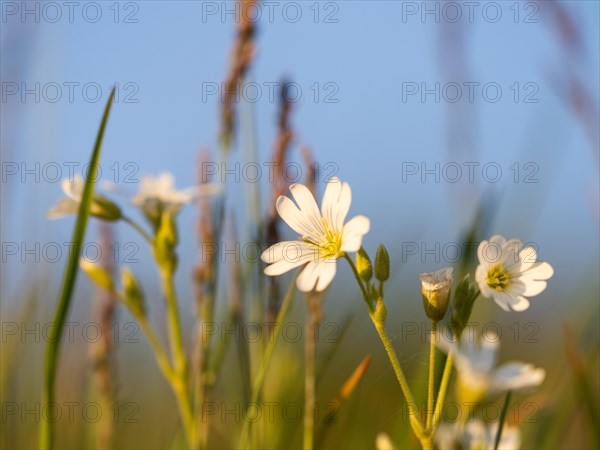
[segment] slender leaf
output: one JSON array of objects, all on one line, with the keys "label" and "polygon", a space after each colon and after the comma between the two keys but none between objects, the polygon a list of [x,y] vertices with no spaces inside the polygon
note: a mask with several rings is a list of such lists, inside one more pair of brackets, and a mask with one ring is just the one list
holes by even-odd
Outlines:
[{"label": "slender leaf", "polygon": [[[49,405],[54,403],[54,389],[62,332],[69,309],[79,266],[79,255],[80,255],[94,192],[94,188],[102,142],[115,91],[113,87],[106,105],[90,161],[88,174],[78,211],[76,222],[72,237],[73,246],[67,262],[58,298],[53,325],[50,329],[48,343],[46,348],[44,374],[43,405]],[[41,422],[41,427],[39,439],[39,449],[52,449],[54,433],[53,423],[43,418]]]}]

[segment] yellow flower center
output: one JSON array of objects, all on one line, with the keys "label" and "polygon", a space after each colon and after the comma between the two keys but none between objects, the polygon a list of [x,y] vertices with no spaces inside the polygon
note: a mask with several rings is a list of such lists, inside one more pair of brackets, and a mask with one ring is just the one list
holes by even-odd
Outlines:
[{"label": "yellow flower center", "polygon": [[512,276],[504,267],[502,264],[496,264],[489,269],[486,278],[486,284],[492,289],[498,291],[503,291],[510,286],[511,282]]},{"label": "yellow flower center", "polygon": [[342,241],[342,233],[336,233],[329,225],[327,221],[323,218],[322,223],[325,232],[322,238],[316,242],[305,237],[303,240],[317,247],[319,251],[319,257],[323,259],[337,258],[340,257]]}]

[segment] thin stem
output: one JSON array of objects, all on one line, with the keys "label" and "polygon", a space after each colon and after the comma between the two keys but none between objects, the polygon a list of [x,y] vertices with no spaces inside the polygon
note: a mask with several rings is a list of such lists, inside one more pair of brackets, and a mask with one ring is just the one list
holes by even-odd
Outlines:
[{"label": "thin stem", "polygon": [[122,215],[122,219],[136,230],[148,243],[152,245],[153,241],[153,239],[139,224],[129,217],[124,215]]},{"label": "thin stem", "polygon": [[435,356],[436,348],[435,344],[436,342],[437,322],[432,320],[432,326],[430,340],[430,350],[429,371],[428,394],[426,429],[431,433],[434,411],[435,382]]},{"label": "thin stem", "polygon": [[161,270],[164,292],[166,300],[167,316],[167,321],[173,366],[175,369],[175,374],[172,380],[173,389],[176,396],[189,448],[194,448],[197,446],[196,441],[196,428],[194,423],[193,410],[188,393],[187,362],[183,347],[181,335],[181,326],[178,312],[176,295],[173,280],[173,274],[168,270]]},{"label": "thin stem", "polygon": [[432,436],[434,434],[436,425],[438,424],[441,419],[442,412],[443,408],[448,385],[452,369],[453,357],[453,353],[449,353],[447,357],[439,390],[434,413],[431,434]]},{"label": "thin stem", "polygon": [[305,388],[304,421],[304,429],[303,438],[304,450],[312,450],[314,443],[315,408],[316,400],[315,390],[316,388],[315,369],[316,349],[316,330],[320,317],[320,297],[311,298],[312,294],[308,294],[308,306],[306,338],[305,343]]},{"label": "thin stem", "polygon": [[369,308],[371,312],[373,309],[372,301],[368,295],[366,289],[354,263],[347,253],[344,253],[344,257],[350,266],[357,281],[361,290],[363,297]]},{"label": "thin stem", "polygon": [[146,336],[155,355],[158,365],[166,379],[171,383],[173,382],[175,374],[167,356],[147,320],[146,317],[137,317],[140,325]]},{"label": "thin stem", "polygon": [[376,320],[371,316],[376,329],[387,353],[404,396],[408,405],[412,428],[417,436],[421,439],[425,435],[425,431],[421,422],[418,418],[418,414],[415,407],[416,404],[413,396],[401,367],[396,353],[392,345],[383,323]]},{"label": "thin stem", "polygon": [[177,372],[181,373],[186,371],[186,360],[183,348],[181,333],[181,326],[178,312],[176,295],[173,282],[173,277],[171,273],[167,271],[161,271],[167,311],[167,322],[169,333],[169,339],[173,364]]},{"label": "thin stem", "polygon": [[494,450],[498,449],[500,442],[504,424],[506,417],[506,413],[507,413],[511,395],[512,391],[508,391],[506,395],[501,414],[496,437],[495,440]]},{"label": "thin stem", "polygon": [[[288,311],[295,292],[296,275],[292,280],[277,316],[276,321],[273,327],[273,334],[270,338],[264,354],[257,374],[254,380],[252,389],[251,398],[249,405],[256,405],[262,389],[267,369],[271,360],[275,346],[279,337],[279,332],[283,321]],[[248,443],[249,442],[251,421],[245,420],[243,426],[241,435],[239,448],[244,449],[248,448]]]},{"label": "thin stem", "polygon": [[[361,289],[364,298],[369,308],[369,314],[387,353],[404,396],[408,405],[410,422],[414,432],[421,441],[425,438],[425,431],[421,422],[418,417],[418,414],[415,407],[416,403],[399,362],[398,358],[385,329],[384,318],[382,315],[378,315],[373,306],[371,300],[368,296],[357,270],[353,262],[347,254],[344,254],[345,259],[347,260]],[[382,300],[380,307],[386,308]]]}]

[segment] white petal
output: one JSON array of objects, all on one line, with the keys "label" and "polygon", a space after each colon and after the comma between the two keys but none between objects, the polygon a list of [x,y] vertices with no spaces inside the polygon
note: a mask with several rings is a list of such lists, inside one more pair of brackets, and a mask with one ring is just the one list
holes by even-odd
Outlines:
[{"label": "white petal", "polygon": [[494,235],[490,241],[483,241],[479,244],[477,253],[480,264],[484,265],[489,266],[493,265],[501,261],[503,255],[501,242],[500,244],[496,238],[495,242],[493,239],[497,237]]},{"label": "white petal", "polygon": [[323,262],[311,262],[306,266],[298,276],[296,283],[298,289],[303,292],[308,292],[312,291],[317,283],[320,273],[321,268],[320,267]]},{"label": "white petal", "polygon": [[534,365],[517,362],[510,362],[499,367],[494,373],[494,380],[493,384],[496,389],[501,390],[514,390],[527,388],[537,386],[541,384],[545,377],[545,371],[540,368],[535,369]]},{"label": "white petal", "polygon": [[362,243],[362,237],[370,231],[370,220],[365,216],[359,215],[354,217],[344,225],[342,239],[341,250],[347,252],[353,252],[358,251]]},{"label": "white petal", "polygon": [[546,262],[541,262],[535,264],[524,271],[521,272],[523,278],[527,278],[537,280],[546,280],[552,277],[554,273],[552,266]]},{"label": "white petal", "polygon": [[320,229],[314,227],[311,222],[303,212],[299,210],[292,200],[285,196],[279,196],[276,203],[276,208],[281,218],[296,232],[302,236],[305,236],[317,241],[322,232]]},{"label": "white petal", "polygon": [[523,311],[529,308],[530,304],[529,302],[524,296],[520,295],[515,295],[517,296],[512,296],[510,297],[514,300],[513,301],[510,305],[513,310],[519,312]]},{"label": "white petal", "polygon": [[322,215],[332,227],[334,224],[334,213],[337,209],[337,205],[339,202],[340,194],[342,190],[342,184],[340,180],[336,177],[332,177],[328,182],[322,199],[321,211]]},{"label": "white petal", "polygon": [[497,234],[495,235],[494,235],[488,240],[492,243],[502,246],[505,244],[506,240],[502,235]]},{"label": "white petal", "polygon": [[61,197],[57,202],[57,204],[50,209],[47,214],[47,218],[51,219],[55,219],[66,216],[66,215],[75,214],[78,212],[79,202],[69,197]]},{"label": "white petal", "polygon": [[316,290],[320,292],[326,289],[333,279],[335,277],[337,264],[337,259],[329,259],[322,262],[319,277],[319,279],[317,283]]},{"label": "white petal", "polygon": [[290,190],[302,214],[302,222],[309,225],[315,230],[319,230],[322,236],[324,233],[321,215],[313,195],[307,187],[301,184],[294,184],[290,186]]},{"label": "white petal", "polygon": [[489,266],[484,263],[477,266],[475,273],[475,278],[478,285],[481,293],[484,297],[489,298],[493,296],[493,292],[492,291],[487,284],[486,279]]},{"label": "white petal", "polygon": [[507,296],[504,294],[500,292],[492,291],[492,296],[497,305],[501,307],[504,311],[510,312],[509,302]]},{"label": "white petal", "polygon": [[352,199],[351,189],[348,183],[344,182],[342,185],[342,187],[339,199],[337,206],[334,210],[333,225],[336,231],[341,231],[344,226],[344,222],[346,218],[349,211]]},{"label": "white petal", "polygon": [[315,257],[316,251],[316,247],[302,241],[294,240],[296,241],[283,241],[273,245],[264,251],[261,255],[261,260],[267,263],[272,263],[283,260],[290,262],[294,262],[304,256],[310,255]]},{"label": "white petal", "polygon": [[287,272],[308,262],[312,260],[310,256],[304,256],[294,261],[285,260],[285,259],[278,261],[266,267],[264,270],[265,275],[272,276],[277,276]]},{"label": "white petal", "polygon": [[512,283],[509,287],[510,292],[516,295],[522,295],[528,297],[536,296],[537,295],[544,291],[547,286],[546,281],[540,281],[521,277]]},{"label": "white petal", "polygon": [[502,256],[500,261],[497,262],[501,263],[506,268],[512,267],[521,262],[520,254],[520,250],[523,244],[522,240],[515,239],[511,239],[502,244]]}]

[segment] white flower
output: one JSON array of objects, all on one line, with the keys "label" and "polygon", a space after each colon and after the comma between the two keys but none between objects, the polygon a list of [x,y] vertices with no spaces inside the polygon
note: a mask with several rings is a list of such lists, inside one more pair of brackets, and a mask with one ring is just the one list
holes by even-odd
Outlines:
[{"label": "white flower", "polygon": [[492,297],[496,303],[506,311],[525,311],[529,306],[529,302],[526,297],[531,297],[539,294],[547,287],[547,281],[554,273],[552,266],[546,262],[537,262],[537,254],[533,247],[523,247],[523,242],[516,239],[507,240],[499,235],[495,235],[488,241],[482,241],[478,248],[479,265],[476,270],[475,277],[482,295],[488,298]]},{"label": "white flower", "polygon": [[219,191],[217,185],[209,183],[180,190],[176,190],[174,176],[168,172],[164,172],[156,176],[146,176],[142,178],[139,191],[132,200],[132,203],[142,207],[149,202],[158,202],[165,207],[170,207],[177,208],[184,204],[189,203],[201,196],[214,194]]},{"label": "white flower", "polygon": [[295,231],[300,235],[299,240],[278,242],[262,253],[261,259],[270,265],[266,267],[264,273],[270,276],[280,275],[299,266],[306,265],[297,278],[297,286],[299,290],[306,292],[313,290],[322,291],[328,286],[335,276],[337,259],[341,257],[347,252],[357,252],[361,246],[363,236],[370,230],[370,220],[363,215],[356,216],[344,224],[351,202],[351,190],[348,183],[342,183],[337,177],[331,177],[325,190],[320,212],[314,197],[308,188],[301,184],[294,184],[289,187],[296,204],[289,197],[281,196],[277,199],[276,208],[282,219]]},{"label": "white flower", "polygon": [[[66,195],[66,197],[61,197],[53,207],[48,211],[47,216],[50,219],[57,219],[72,214],[77,214],[85,185],[84,179],[80,176],[76,176],[72,179],[64,179],[61,183],[62,190]],[[122,217],[119,207],[111,201],[104,197],[95,193],[90,208],[90,214],[103,219],[111,221],[117,220]]]},{"label": "white flower", "polygon": [[381,432],[377,434],[376,441],[376,449],[379,450],[396,450],[396,447],[392,441],[387,433]]},{"label": "white flower", "polygon": [[546,376],[543,368],[536,368],[530,364],[512,361],[496,368],[497,353],[499,346],[499,340],[497,336],[490,333],[481,337],[479,345],[476,345],[469,333],[464,333],[461,340],[460,345],[443,339],[440,342],[440,347],[447,352],[452,352],[459,378],[458,389],[459,396],[464,400],[475,402],[479,401],[487,394],[492,394],[509,390],[513,391],[530,388],[540,385]]},{"label": "white flower", "polygon": [[[439,450],[453,450],[457,449],[472,450],[493,450],[495,446],[495,441],[498,428],[498,422],[487,425],[479,420],[474,420],[463,426],[457,423],[453,424],[441,424],[436,433],[435,437],[435,441]],[[521,443],[520,432],[518,428],[505,423],[503,427],[498,449],[505,450],[516,450],[520,448]]]}]

